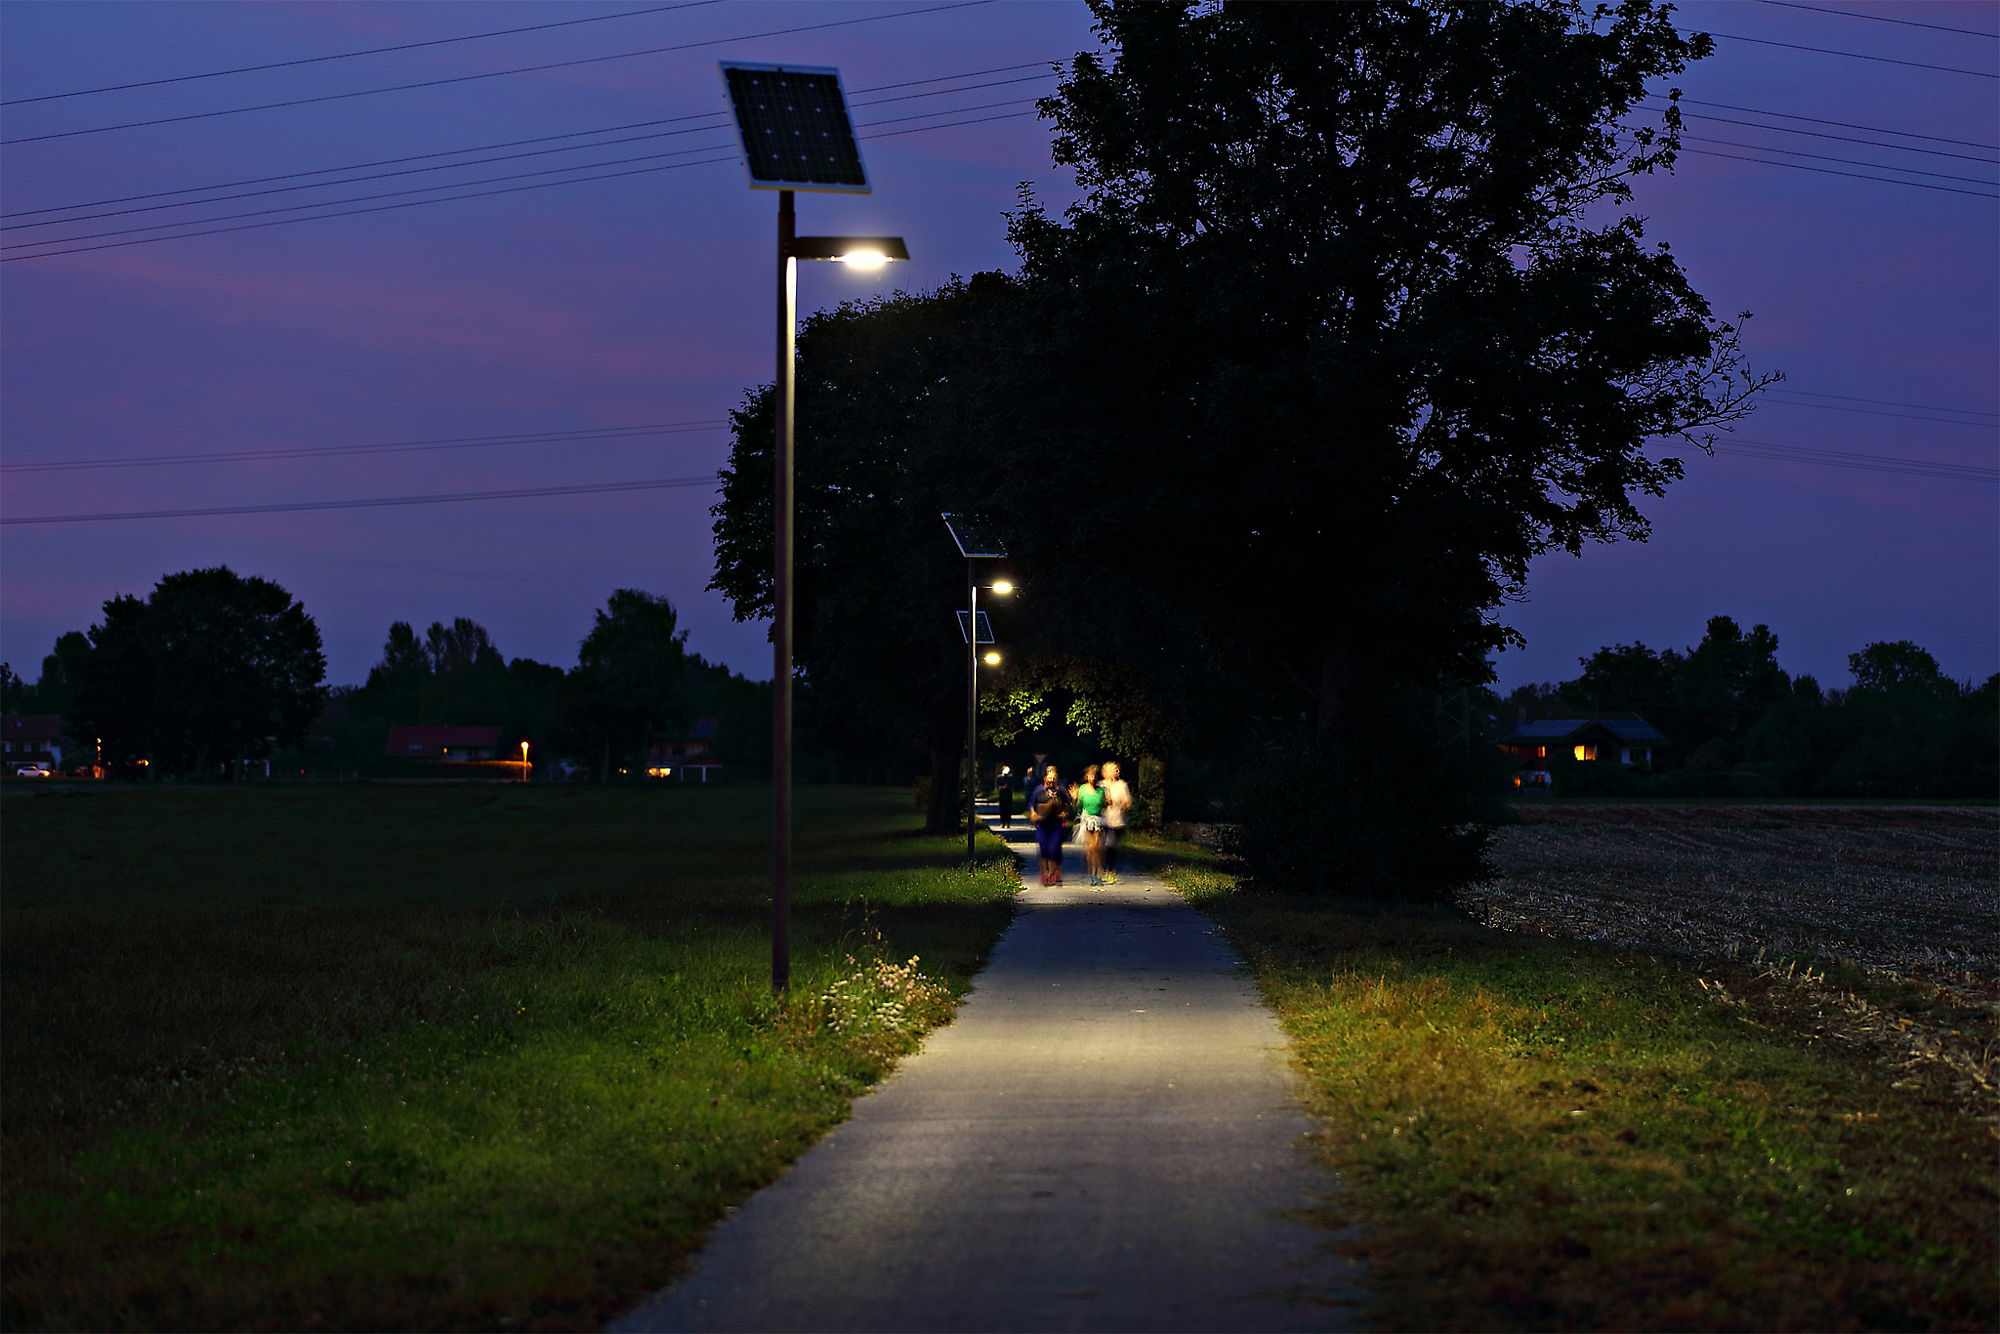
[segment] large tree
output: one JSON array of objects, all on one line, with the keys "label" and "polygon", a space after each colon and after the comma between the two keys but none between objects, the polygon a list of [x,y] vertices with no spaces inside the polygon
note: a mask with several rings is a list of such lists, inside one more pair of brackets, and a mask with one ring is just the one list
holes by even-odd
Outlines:
[{"label": "large tree", "polygon": [[580,645],[578,666],[566,678],[567,714],[575,743],[601,756],[603,778],[611,778],[615,760],[627,760],[626,767],[642,769],[650,744],[687,725],[684,674],[686,632],[677,630],[677,614],[667,598],[632,589],[612,592],[605,607],[595,612],[591,631]]},{"label": "large tree", "polygon": [[1073,549],[1085,537],[1123,550],[1126,570],[1302,693],[1322,742],[1336,738],[1381,681],[1486,680],[1488,651],[1515,638],[1493,615],[1543,552],[1647,533],[1635,497],[1659,494],[1681,471],[1643,446],[1662,437],[1690,438],[1741,413],[1747,392],[1733,328],[1716,320],[1664,246],[1646,247],[1639,218],[1623,212],[1633,176],[1672,165],[1679,122],[1674,110],[1649,118],[1636,110],[1649,85],[1707,52],[1707,38],[1680,36],[1664,7],[1641,0],[1592,11],[1565,2],[1200,5],[1191,0],[1091,0],[1110,60],[1081,55],[1043,111],[1057,122],[1056,153],[1090,192],[1059,221],[1032,207],[1015,216],[1014,236],[1049,330],[1042,381],[1063,391],[1070,446],[1107,485],[1095,503],[1040,510],[1043,549]]},{"label": "large tree", "polygon": [[71,667],[79,734],[102,739],[104,759],[115,764],[145,763],[152,773],[212,773],[221,765],[258,759],[301,740],[322,705],[325,662],[318,628],[301,604],[276,583],[218,567],[166,575],[144,601],[126,594],[104,603],[104,620],[89,630],[90,653]]}]

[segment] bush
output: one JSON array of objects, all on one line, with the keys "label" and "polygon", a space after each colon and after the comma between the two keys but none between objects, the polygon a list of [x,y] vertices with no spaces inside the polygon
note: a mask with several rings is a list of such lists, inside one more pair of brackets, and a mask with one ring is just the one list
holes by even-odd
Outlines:
[{"label": "bush", "polygon": [[1322,744],[1302,737],[1280,745],[1240,783],[1232,808],[1240,813],[1242,854],[1258,884],[1283,891],[1339,893],[1371,898],[1442,900],[1456,887],[1491,875],[1485,854],[1492,830],[1504,817],[1500,796],[1509,759],[1492,746],[1447,747],[1438,740],[1434,697],[1413,692],[1370,711],[1349,737]]}]

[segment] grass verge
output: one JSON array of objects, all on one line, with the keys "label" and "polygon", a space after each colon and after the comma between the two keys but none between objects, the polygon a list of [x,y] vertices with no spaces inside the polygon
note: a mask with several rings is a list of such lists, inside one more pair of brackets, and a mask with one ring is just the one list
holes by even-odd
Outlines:
[{"label": "grass verge", "polygon": [[1994,1137],[1992,1124],[1898,1089],[1864,1054],[1759,1022],[1755,1010],[1729,1000],[1755,981],[1641,953],[1485,929],[1459,912],[1247,891],[1209,856],[1155,862],[1168,880],[1226,928],[1291,1037],[1310,1108],[1327,1126],[1317,1149],[1348,1188],[1325,1222],[1363,1224],[1378,1324],[1387,1329],[1991,1329],[1996,1322]]},{"label": "grass verge", "polygon": [[8,1020],[0,1035],[0,1118],[4,1118],[4,1325],[9,1328],[591,1328],[673,1277],[711,1224],[845,1116],[850,1100],[949,1012],[1011,913],[1012,858],[965,870],[961,843],[915,835],[906,793],[829,789],[800,792],[792,997],[777,1001],[768,989],[768,794],[761,789],[369,788],[171,790],[8,799],[0,948]]}]

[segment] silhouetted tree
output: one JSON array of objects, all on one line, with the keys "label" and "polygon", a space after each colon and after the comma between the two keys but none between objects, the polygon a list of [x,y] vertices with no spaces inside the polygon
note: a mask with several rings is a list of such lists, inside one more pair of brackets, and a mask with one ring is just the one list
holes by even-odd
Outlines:
[{"label": "silhouetted tree", "polygon": [[325,664],[318,628],[302,606],[278,584],[218,567],[165,576],[145,601],[125,594],[104,603],[104,620],[89,631],[90,653],[71,667],[79,734],[102,739],[107,762],[130,764],[144,758],[154,773],[212,773],[219,764],[257,759],[300,741],[320,710]]},{"label": "silhouetted tree", "polygon": [[685,633],[677,631],[677,614],[668,599],[634,589],[614,590],[605,607],[594,614],[593,627],[580,646],[578,667],[568,676],[568,716],[573,738],[601,755],[603,776],[608,782],[619,759],[641,769],[650,744],[686,724],[682,676]]}]

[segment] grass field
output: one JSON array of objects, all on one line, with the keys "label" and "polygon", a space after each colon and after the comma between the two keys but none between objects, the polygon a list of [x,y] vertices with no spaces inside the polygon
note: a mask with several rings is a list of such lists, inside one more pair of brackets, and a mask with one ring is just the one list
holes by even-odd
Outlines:
[{"label": "grass field", "polygon": [[1312,1108],[1328,1128],[1317,1149],[1348,1187],[1328,1226],[1362,1223],[1378,1324],[1387,1329],[1993,1329],[2000,1321],[1994,1056],[2000,1045],[1992,922],[1996,820],[1992,810],[1783,813],[1769,809],[1626,806],[1558,809],[1500,839],[1503,875],[1454,909],[1397,907],[1239,889],[1226,861],[1190,850],[1161,855],[1166,875],[1227,928],[1291,1035]]},{"label": "grass field", "polygon": [[672,1277],[709,1226],[845,1115],[850,1100],[949,1011],[1011,913],[1012,859],[967,871],[959,841],[919,837],[907,793],[845,789],[800,792],[792,999],[768,994],[768,792],[752,788],[270,787],[105,791],[60,786],[0,800],[0,968],[7,1020],[0,1033],[5,1328],[590,1328]]}]

